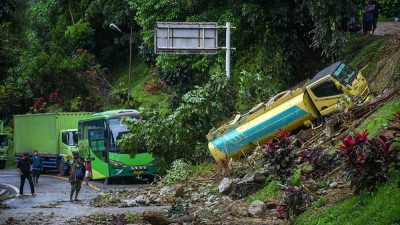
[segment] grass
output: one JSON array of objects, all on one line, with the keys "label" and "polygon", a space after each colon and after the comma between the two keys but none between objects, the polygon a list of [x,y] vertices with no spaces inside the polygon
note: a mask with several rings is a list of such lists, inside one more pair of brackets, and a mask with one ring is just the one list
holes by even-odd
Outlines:
[{"label": "grass", "polygon": [[381,49],[386,46],[386,39],[383,37],[374,36],[366,37],[361,34],[355,34],[350,36],[349,40],[345,49],[341,54],[345,61],[349,63],[349,65],[358,70],[359,70],[366,66],[365,70],[363,71],[363,75],[367,78],[372,71],[373,67],[376,62],[380,60],[382,54]]},{"label": "grass", "polygon": [[246,202],[248,202],[250,203],[256,200],[264,201],[267,197],[276,197],[280,195],[281,191],[278,181],[274,180],[272,180],[270,179],[272,178],[268,178],[267,181],[268,183],[268,180],[271,180],[267,185],[262,189],[255,193],[247,197],[246,198]]},{"label": "grass", "polygon": [[[131,94],[133,101],[137,103],[141,107],[148,110],[154,109],[156,108],[160,110],[160,112],[165,113],[169,112],[169,98],[175,94],[170,90],[168,88],[163,90],[157,91],[150,95],[144,89],[147,83],[151,82],[160,81],[158,77],[150,75],[152,72],[148,66],[142,61],[138,59],[133,60],[131,80]],[[114,84],[114,86],[118,86],[120,84],[124,85],[129,83],[129,72],[127,68],[117,70],[119,71],[114,71],[119,77]]]},{"label": "grass", "polygon": [[400,209],[399,205],[400,199],[400,191],[398,185],[400,178],[398,172],[395,177],[385,186],[378,188],[377,192],[371,194],[367,193],[363,193],[343,202],[343,203],[328,208],[317,214],[312,211],[308,211],[301,215],[295,220],[295,224],[300,225],[311,225],[315,224],[322,225],[333,225],[338,224],[342,225],[346,224],[357,225],[375,225],[398,224],[400,223]]},{"label": "grass", "polygon": [[400,111],[400,96],[399,96],[387,103],[377,111],[367,118],[356,130],[359,131],[368,130],[369,134],[369,137],[372,137],[380,131],[381,129],[386,127],[393,118],[396,113]]}]

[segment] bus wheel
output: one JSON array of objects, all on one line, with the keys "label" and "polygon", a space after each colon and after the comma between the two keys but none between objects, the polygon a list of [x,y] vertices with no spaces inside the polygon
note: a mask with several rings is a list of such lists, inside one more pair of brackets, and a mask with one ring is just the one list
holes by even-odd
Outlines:
[{"label": "bus wheel", "polygon": [[111,184],[111,178],[105,178],[104,180],[104,184],[107,185]]},{"label": "bus wheel", "polygon": [[6,165],[6,161],[5,160],[1,160],[0,163],[0,169],[5,169]]}]

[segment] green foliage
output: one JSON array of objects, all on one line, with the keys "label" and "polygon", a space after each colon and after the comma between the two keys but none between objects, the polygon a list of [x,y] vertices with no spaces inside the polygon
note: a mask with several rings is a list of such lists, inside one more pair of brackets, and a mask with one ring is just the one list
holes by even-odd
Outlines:
[{"label": "green foliage", "polygon": [[343,224],[362,225],[369,224],[373,225],[384,224],[396,224],[400,219],[400,209],[397,204],[400,200],[400,192],[398,186],[399,178],[400,178],[398,173],[394,178],[384,186],[380,187],[375,193],[362,193],[338,205],[332,206],[322,211],[317,212],[310,210],[300,216],[295,220],[295,224],[300,225],[306,224],[309,225],[336,225]]},{"label": "green foliage", "polygon": [[313,203],[313,206],[317,208],[319,208],[324,207],[327,203],[327,199],[323,197],[320,198]]},{"label": "green foliage", "polygon": [[356,131],[368,130],[369,134],[369,138],[373,136],[377,133],[383,128],[387,127],[390,121],[399,109],[400,107],[400,97],[396,97],[396,98],[392,100],[386,104],[377,111],[364,120],[359,127],[357,127]]},{"label": "green foliage", "polygon": [[302,184],[301,175],[302,177],[301,169],[297,169],[293,174],[290,179],[290,183],[295,186],[300,186]]},{"label": "green foliage", "polygon": [[264,188],[253,194],[247,197],[246,198],[246,202],[250,203],[256,200],[264,201],[266,198],[271,197],[277,197],[281,192],[281,187],[279,186],[279,182],[271,177],[269,177],[266,182],[268,183]]},{"label": "green foliage", "polygon": [[388,17],[400,16],[400,1],[392,0],[379,0],[378,2],[380,3],[383,10],[383,14]]},{"label": "green foliage", "polygon": [[165,176],[163,181],[167,184],[170,185],[186,181],[190,178],[190,164],[189,164],[182,160],[175,160],[172,164],[170,169],[168,170],[167,171],[167,175]]},{"label": "green foliage", "polygon": [[173,112],[168,115],[164,115],[156,111],[144,112],[146,121],[142,122],[131,120],[127,122],[130,132],[122,138],[120,142],[123,149],[132,149],[128,146],[140,146],[140,143],[145,143],[148,148],[154,155],[160,168],[164,168],[175,160],[181,158],[194,162],[200,162],[209,157],[207,146],[207,141],[205,136],[212,127],[220,121],[226,118],[232,112],[234,100],[231,87],[226,81],[224,74],[216,74],[211,76],[210,81],[202,87],[197,87],[183,96],[181,105]]}]

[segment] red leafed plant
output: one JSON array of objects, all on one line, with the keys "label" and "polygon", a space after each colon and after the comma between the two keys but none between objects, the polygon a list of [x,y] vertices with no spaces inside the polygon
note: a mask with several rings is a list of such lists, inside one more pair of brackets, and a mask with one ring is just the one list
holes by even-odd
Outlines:
[{"label": "red leafed plant", "polygon": [[271,139],[268,143],[263,146],[262,150],[264,157],[269,169],[281,180],[284,181],[287,179],[289,179],[295,168],[295,161],[297,157],[295,153],[295,149],[297,149],[296,142],[292,137],[288,131],[281,131],[278,137]]},{"label": "red leafed plant", "polygon": [[164,86],[164,84],[160,82],[153,82],[144,86],[144,90],[149,94],[147,95],[152,95],[155,91],[163,88]]},{"label": "red leafed plant", "polygon": [[313,196],[306,192],[304,187],[303,186],[297,187],[299,186],[286,186],[283,200],[283,204],[277,206],[276,211],[276,217],[279,219],[289,219],[303,212],[306,208],[310,206],[310,205],[313,200]]},{"label": "red leafed plant", "polygon": [[37,110],[41,108],[42,108],[44,101],[44,97],[39,97],[39,98],[35,100],[33,107],[36,111]]},{"label": "red leafed plant", "polygon": [[343,140],[343,144],[339,146],[339,153],[345,164],[344,172],[352,187],[355,187],[355,191],[356,193],[364,189],[371,191],[375,190],[377,184],[381,184],[387,181],[390,165],[398,160],[398,151],[394,148],[391,147],[395,140],[393,135],[378,136],[377,138],[369,139],[367,130],[360,133],[356,132],[355,131],[353,136],[348,136]]}]

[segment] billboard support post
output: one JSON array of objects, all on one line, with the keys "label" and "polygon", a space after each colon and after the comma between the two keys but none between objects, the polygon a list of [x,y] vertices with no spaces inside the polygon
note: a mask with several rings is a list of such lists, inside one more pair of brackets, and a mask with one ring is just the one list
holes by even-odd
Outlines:
[{"label": "billboard support post", "polygon": [[226,75],[228,81],[230,77],[230,27],[230,22],[227,22],[226,25]]}]

